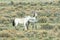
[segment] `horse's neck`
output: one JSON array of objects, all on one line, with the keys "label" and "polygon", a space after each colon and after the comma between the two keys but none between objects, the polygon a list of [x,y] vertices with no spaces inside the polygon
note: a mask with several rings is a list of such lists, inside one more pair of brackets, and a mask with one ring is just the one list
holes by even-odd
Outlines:
[{"label": "horse's neck", "polygon": [[35,17],[31,17],[33,18],[37,18],[37,16],[33,16]]},{"label": "horse's neck", "polygon": [[27,22],[30,18],[31,17],[25,17],[25,19]]}]

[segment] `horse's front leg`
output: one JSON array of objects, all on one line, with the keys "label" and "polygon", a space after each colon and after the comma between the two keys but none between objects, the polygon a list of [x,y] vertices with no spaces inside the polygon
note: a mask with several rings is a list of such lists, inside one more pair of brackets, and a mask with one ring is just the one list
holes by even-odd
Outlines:
[{"label": "horse's front leg", "polygon": [[32,29],[35,29],[35,23],[32,23]]},{"label": "horse's front leg", "polygon": [[26,24],[28,30],[28,27],[30,23],[29,20]]},{"label": "horse's front leg", "polygon": [[25,30],[27,30],[27,25],[25,23],[24,26]]}]

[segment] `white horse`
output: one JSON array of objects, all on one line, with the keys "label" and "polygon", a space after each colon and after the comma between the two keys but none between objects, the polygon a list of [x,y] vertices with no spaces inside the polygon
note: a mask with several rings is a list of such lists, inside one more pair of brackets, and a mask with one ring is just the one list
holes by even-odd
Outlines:
[{"label": "white horse", "polygon": [[15,18],[13,21],[13,26],[15,26],[15,29],[19,23],[24,25],[25,30],[29,29],[28,28],[29,22],[34,22],[32,23],[37,22],[36,19],[37,15],[38,14],[34,13],[33,17],[29,16],[23,17],[25,18]]}]

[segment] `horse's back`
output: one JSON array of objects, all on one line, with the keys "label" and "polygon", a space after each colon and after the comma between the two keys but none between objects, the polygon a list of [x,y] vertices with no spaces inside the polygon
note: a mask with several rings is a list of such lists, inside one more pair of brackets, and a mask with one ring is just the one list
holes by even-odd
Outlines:
[{"label": "horse's back", "polygon": [[24,23],[24,18],[17,18],[16,17],[15,22],[20,23]]}]

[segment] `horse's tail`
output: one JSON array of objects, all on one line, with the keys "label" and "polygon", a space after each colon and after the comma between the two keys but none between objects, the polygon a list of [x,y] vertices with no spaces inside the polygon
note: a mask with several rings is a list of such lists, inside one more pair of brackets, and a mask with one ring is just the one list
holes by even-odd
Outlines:
[{"label": "horse's tail", "polygon": [[15,26],[15,24],[14,19],[12,25]]}]

